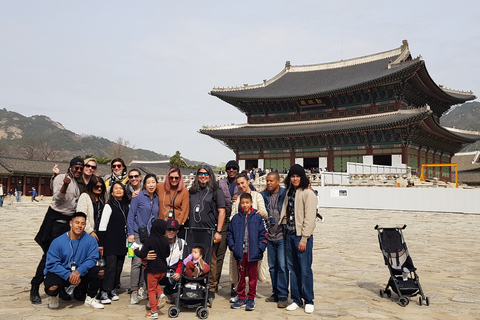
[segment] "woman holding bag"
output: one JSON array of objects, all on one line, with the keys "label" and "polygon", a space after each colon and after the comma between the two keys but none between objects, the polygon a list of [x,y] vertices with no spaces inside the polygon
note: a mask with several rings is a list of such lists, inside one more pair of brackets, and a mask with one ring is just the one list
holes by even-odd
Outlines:
[{"label": "woman holding bag", "polygon": [[[143,184],[144,188],[139,194],[139,195],[131,200],[130,209],[127,221],[128,242],[140,244],[148,238],[153,220],[157,219],[157,214],[159,209],[157,195],[155,192],[157,188],[157,182],[155,174],[146,174]],[[146,288],[142,271],[143,269],[141,259],[134,255],[131,265],[130,289],[131,291],[130,304],[138,304],[140,298],[144,298],[146,293]],[[141,294],[139,296],[139,290]]]}]

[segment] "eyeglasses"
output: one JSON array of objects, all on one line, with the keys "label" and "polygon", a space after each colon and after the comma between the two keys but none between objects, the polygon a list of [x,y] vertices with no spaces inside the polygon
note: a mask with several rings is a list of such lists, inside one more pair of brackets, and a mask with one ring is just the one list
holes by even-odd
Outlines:
[{"label": "eyeglasses", "polygon": [[94,170],[96,170],[97,166],[93,165],[85,164],[86,169],[87,168],[90,168]]},{"label": "eyeglasses", "polygon": [[95,185],[94,188],[97,189],[103,189],[103,185]]},{"label": "eyeglasses", "polygon": [[238,170],[238,168],[236,167],[228,167],[226,168],[227,172],[229,170]]},{"label": "eyeglasses", "polygon": [[139,175],[131,175],[130,174],[129,179],[135,179],[139,178]]},{"label": "eyeglasses", "polygon": [[168,178],[171,180],[179,180],[180,178],[181,177],[171,176]]},{"label": "eyeglasses", "polygon": [[77,167],[73,167],[72,170],[75,171],[83,171],[83,167],[79,166]]},{"label": "eyeglasses", "polygon": [[198,176],[209,176],[209,173],[207,172],[198,172]]},{"label": "eyeglasses", "polygon": [[110,167],[115,168],[121,168],[124,166],[121,164],[114,164]]}]

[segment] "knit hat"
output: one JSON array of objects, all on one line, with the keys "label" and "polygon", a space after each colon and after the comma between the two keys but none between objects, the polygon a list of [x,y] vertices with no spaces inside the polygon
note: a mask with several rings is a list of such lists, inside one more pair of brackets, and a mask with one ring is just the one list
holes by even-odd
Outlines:
[{"label": "knit hat", "polygon": [[237,162],[235,160],[231,160],[226,164],[226,168],[227,168],[231,167],[237,170],[239,170],[239,166]]},{"label": "knit hat", "polygon": [[79,165],[84,166],[84,160],[80,158],[76,157],[77,158],[73,158],[70,162],[70,167],[74,166],[75,165]]},{"label": "knit hat", "polygon": [[300,176],[306,176],[304,168],[300,165],[298,164],[294,164],[290,169],[288,173],[288,177],[290,177],[295,174],[299,175]]}]

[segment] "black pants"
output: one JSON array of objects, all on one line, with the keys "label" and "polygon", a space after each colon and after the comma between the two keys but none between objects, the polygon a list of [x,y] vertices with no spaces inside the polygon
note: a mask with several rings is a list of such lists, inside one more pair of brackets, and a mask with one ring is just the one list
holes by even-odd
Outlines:
[{"label": "black pants", "polygon": [[[53,220],[52,224],[48,242],[47,247],[43,254],[41,259],[37,267],[35,275],[30,283],[40,285],[44,280],[44,271],[46,263],[46,253],[52,241],[59,236],[66,232],[70,230],[70,226],[69,221],[62,222],[54,221]],[[47,214],[49,210],[55,211],[49,207]]]},{"label": "black pants", "polygon": [[120,283],[120,278],[124,263],[125,259],[125,255],[109,255],[104,257],[105,259],[105,275],[104,280],[102,286],[102,290],[108,292],[117,288]]},{"label": "black pants", "polygon": [[217,259],[216,264],[216,285],[215,290],[218,290],[218,285],[220,281],[226,251],[227,247],[227,231],[229,224],[229,222],[225,221],[221,233],[222,239],[219,245],[216,249],[216,255]]},{"label": "black pants", "polygon": [[[104,275],[100,276],[99,272],[104,270],[104,267],[95,266],[90,269],[88,273],[81,278],[81,283],[77,286],[76,290],[80,290],[86,287],[87,295],[93,299],[96,295],[102,284]],[[69,280],[65,280],[56,274],[48,272],[45,278],[45,291],[47,295],[52,296],[56,296],[61,288],[70,286]],[[56,290],[52,292],[48,290],[53,286],[57,286]]]}]

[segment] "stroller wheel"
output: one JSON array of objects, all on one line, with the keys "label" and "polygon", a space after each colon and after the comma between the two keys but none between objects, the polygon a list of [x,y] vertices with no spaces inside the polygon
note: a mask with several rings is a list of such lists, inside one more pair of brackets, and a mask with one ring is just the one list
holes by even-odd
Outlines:
[{"label": "stroller wheel", "polygon": [[425,302],[426,306],[429,306],[430,304],[429,297],[426,297]]},{"label": "stroller wheel", "polygon": [[381,288],[379,292],[380,297],[384,298],[382,297],[384,297],[384,292]]},{"label": "stroller wheel", "polygon": [[171,306],[168,311],[168,314],[170,318],[174,318],[178,317],[179,311],[179,309],[175,306]]},{"label": "stroller wheel", "polygon": [[200,319],[204,319],[208,318],[209,314],[209,312],[207,308],[202,307],[198,309],[197,310],[197,314]]},{"label": "stroller wheel", "polygon": [[398,302],[397,302],[400,306],[404,307],[408,305],[409,304],[409,300],[408,297],[403,297],[399,298]]},{"label": "stroller wheel", "polygon": [[390,298],[392,294],[390,289],[386,289],[385,292],[388,298]]}]

